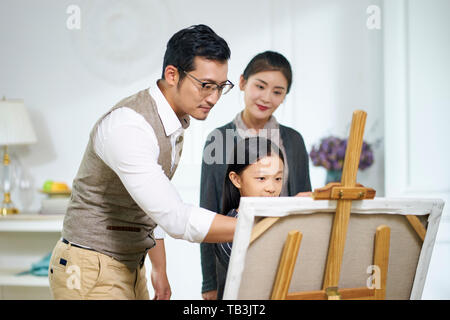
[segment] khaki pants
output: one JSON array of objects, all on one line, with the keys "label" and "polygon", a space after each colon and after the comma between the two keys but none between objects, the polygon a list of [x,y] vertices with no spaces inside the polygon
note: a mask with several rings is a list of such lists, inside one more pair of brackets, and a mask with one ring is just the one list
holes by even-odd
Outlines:
[{"label": "khaki pants", "polygon": [[145,269],[144,265],[131,272],[125,265],[106,255],[95,251],[80,248],[58,241],[53,251],[49,266],[49,279],[51,292],[54,299],[92,300],[97,299],[149,299]]}]

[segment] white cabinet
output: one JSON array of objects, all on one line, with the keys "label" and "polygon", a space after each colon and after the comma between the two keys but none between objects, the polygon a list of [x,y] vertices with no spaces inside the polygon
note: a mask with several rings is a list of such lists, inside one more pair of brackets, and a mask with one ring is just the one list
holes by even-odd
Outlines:
[{"label": "white cabinet", "polygon": [[17,273],[29,270],[32,264],[37,262],[52,251],[61,234],[64,216],[52,216],[40,215],[36,213],[21,213],[18,215],[0,217],[0,299],[51,299],[47,277],[28,275],[17,275]]}]

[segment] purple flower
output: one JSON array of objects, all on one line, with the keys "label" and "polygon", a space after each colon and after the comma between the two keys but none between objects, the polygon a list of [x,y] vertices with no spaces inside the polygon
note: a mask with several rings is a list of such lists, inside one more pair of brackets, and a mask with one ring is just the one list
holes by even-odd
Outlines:
[{"label": "purple flower", "polygon": [[[313,146],[310,155],[312,161],[314,166],[322,166],[328,170],[342,170],[347,146],[347,139],[341,139],[330,135],[329,137],[323,138],[318,146]],[[363,142],[359,166],[359,169],[364,170],[372,165],[374,161],[373,152],[370,144]]]}]

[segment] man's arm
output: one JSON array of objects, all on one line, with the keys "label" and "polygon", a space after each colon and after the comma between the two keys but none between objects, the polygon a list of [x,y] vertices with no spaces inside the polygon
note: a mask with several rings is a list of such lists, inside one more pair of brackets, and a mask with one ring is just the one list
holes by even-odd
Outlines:
[{"label": "man's arm", "polygon": [[151,280],[155,293],[154,300],[169,300],[171,296],[171,290],[166,271],[166,259],[164,239],[156,239],[156,246],[149,250],[148,253],[150,260],[152,264],[151,276]]},{"label": "man's arm", "polygon": [[183,202],[177,191],[169,179],[164,173],[161,166],[158,162],[159,152],[159,145],[153,129],[142,116],[127,108],[118,108],[100,123],[94,143],[95,150],[98,156],[117,174],[127,191],[140,208],[146,213],[172,237],[178,239],[183,239],[193,242],[229,242],[233,239],[235,223],[233,218],[218,215],[211,211]]},{"label": "man's arm", "polygon": [[232,242],[233,240],[235,230],[237,221],[237,218],[232,217],[224,216],[220,214],[216,214],[213,220],[210,228],[206,236],[203,241],[204,242],[216,243],[223,242]]}]

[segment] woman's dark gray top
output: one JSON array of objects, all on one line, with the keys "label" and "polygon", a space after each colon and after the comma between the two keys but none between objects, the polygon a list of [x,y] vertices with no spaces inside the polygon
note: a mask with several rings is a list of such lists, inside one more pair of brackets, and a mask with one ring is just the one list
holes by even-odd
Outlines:
[{"label": "woman's dark gray top", "polygon": [[[222,192],[227,166],[227,160],[232,152],[234,147],[234,143],[240,138],[236,131],[236,127],[233,121],[221,127],[217,128],[211,132],[206,141],[203,153],[201,175],[200,206],[207,209],[221,214]],[[285,149],[287,161],[289,167],[288,186],[288,195],[293,196],[300,192],[304,192],[311,191],[311,186],[309,172],[309,160],[307,151],[302,137],[300,133],[293,129],[280,124],[280,137]],[[205,243],[200,243],[203,281],[202,286],[202,292],[205,292],[217,289],[216,263],[213,244]]]}]

